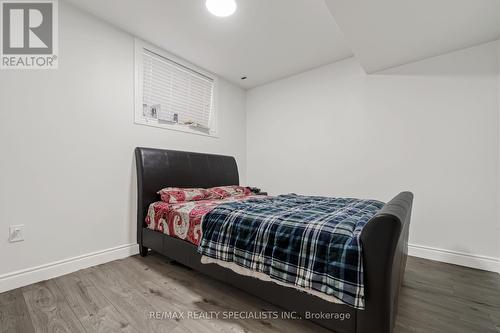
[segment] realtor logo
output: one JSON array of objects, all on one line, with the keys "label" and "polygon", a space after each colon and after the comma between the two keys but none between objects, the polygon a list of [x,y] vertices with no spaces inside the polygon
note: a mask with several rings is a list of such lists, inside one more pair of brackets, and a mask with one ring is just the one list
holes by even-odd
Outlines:
[{"label": "realtor logo", "polygon": [[0,68],[5,69],[53,69],[57,68],[58,58],[57,53],[58,49],[57,0],[34,0],[30,1],[12,0],[0,0],[1,16],[1,63]]}]

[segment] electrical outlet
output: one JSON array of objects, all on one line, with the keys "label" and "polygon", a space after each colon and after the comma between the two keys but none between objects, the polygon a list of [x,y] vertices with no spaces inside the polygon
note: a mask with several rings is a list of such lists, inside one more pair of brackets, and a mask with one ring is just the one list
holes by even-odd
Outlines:
[{"label": "electrical outlet", "polygon": [[24,225],[11,225],[9,231],[9,242],[17,242],[24,241]]}]

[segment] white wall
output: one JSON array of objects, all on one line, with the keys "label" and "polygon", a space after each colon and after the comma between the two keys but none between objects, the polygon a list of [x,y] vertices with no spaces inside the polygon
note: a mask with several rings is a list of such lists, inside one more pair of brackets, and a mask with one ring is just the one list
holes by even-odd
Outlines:
[{"label": "white wall", "polygon": [[[60,61],[58,71],[0,71],[0,78],[0,224],[0,275],[56,261],[135,242],[136,187],[133,151],[136,146],[154,147],[235,155],[238,162],[243,183],[246,163],[245,91],[220,79],[219,108],[219,139],[149,127],[134,124],[133,102],[134,42],[132,37],[83,13],[65,2],[60,1]],[[25,242],[8,244],[8,229],[10,224],[26,224]]]},{"label": "white wall", "polygon": [[309,194],[374,198],[387,201],[401,190],[412,190],[415,196],[410,242],[425,248],[415,248],[423,254],[439,256],[446,253],[433,248],[458,252],[451,255],[460,258],[463,253],[494,258],[464,257],[468,264],[474,266],[473,260],[487,260],[476,266],[491,269],[495,264],[500,250],[497,228],[499,222],[498,209],[498,193],[499,117],[497,73],[497,43],[491,43],[392,69],[378,75],[366,75],[354,58],[319,68],[251,90],[247,95],[247,183],[259,186],[273,193],[295,192]]}]

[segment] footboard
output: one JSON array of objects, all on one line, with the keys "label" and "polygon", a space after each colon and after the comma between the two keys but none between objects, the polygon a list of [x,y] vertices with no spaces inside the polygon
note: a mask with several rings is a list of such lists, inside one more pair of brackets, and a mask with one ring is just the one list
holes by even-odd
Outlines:
[{"label": "footboard", "polygon": [[363,251],[365,282],[365,311],[358,311],[357,320],[357,333],[389,333],[393,332],[397,309],[399,292],[403,278],[407,256],[409,227],[413,196],[412,192],[402,192],[384,206],[367,224],[363,229],[361,236]]}]

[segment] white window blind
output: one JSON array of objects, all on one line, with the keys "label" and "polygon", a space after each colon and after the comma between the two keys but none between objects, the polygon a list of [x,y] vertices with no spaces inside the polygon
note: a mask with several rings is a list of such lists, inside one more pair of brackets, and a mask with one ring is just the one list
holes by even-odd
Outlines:
[{"label": "white window blind", "polygon": [[174,61],[143,48],[142,50],[143,70],[142,94],[144,113],[145,117],[155,118],[161,121],[186,125],[203,129],[210,130],[214,106],[214,80],[207,76]]}]

